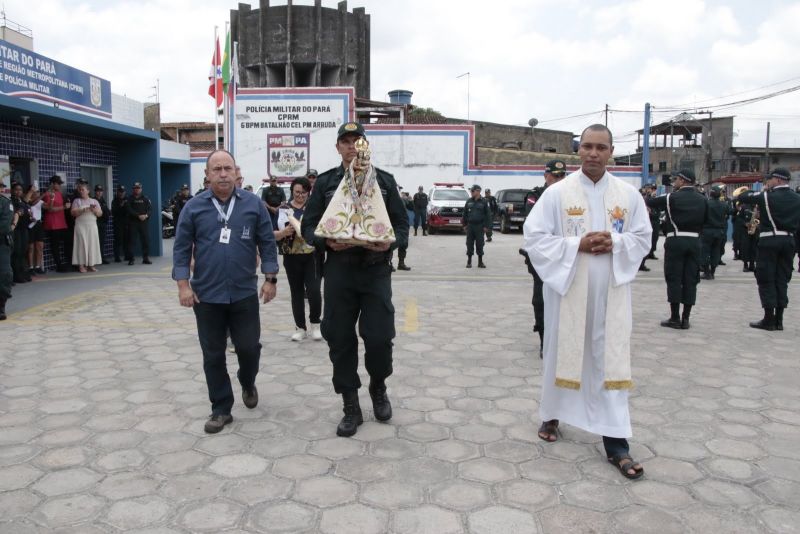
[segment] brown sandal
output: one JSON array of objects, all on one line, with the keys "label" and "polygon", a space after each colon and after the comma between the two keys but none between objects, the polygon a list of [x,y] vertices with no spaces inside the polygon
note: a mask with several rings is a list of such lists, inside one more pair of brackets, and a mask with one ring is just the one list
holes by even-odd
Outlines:
[{"label": "brown sandal", "polygon": [[[643,467],[628,454],[619,454],[612,457],[608,458],[609,463],[617,467],[622,475],[629,479],[639,479],[644,473]],[[633,474],[629,473],[628,470],[634,470]]]},{"label": "brown sandal", "polygon": [[554,419],[549,421],[544,421],[541,425],[538,430],[538,437],[543,440],[551,443],[557,441],[558,437],[558,430],[559,420]]}]

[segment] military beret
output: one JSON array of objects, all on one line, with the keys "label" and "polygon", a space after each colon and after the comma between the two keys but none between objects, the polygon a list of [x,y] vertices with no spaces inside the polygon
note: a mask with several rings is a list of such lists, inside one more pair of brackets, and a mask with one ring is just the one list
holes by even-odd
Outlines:
[{"label": "military beret", "polygon": [[553,159],[555,160],[548,161],[545,166],[545,172],[557,175],[564,175],[566,172],[566,165],[563,160]]},{"label": "military beret", "polygon": [[696,181],[695,173],[691,170],[683,170],[673,173],[672,178],[680,178],[687,181],[691,183],[695,183]]},{"label": "military beret", "polygon": [[355,134],[362,137],[366,137],[365,131],[362,124],[355,122],[346,122],[340,126],[337,136],[337,141],[347,134]]}]

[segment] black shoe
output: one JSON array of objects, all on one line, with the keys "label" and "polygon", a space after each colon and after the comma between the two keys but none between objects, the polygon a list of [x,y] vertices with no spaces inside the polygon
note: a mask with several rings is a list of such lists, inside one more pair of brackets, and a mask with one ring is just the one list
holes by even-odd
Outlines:
[{"label": "black shoe", "polygon": [[359,405],[358,390],[343,393],[343,407],[344,415],[337,427],[337,435],[341,437],[350,437],[356,433],[359,425],[363,424],[363,416]]},{"label": "black shoe", "polygon": [[403,263],[399,263],[397,269],[398,270],[406,271],[410,271],[412,269]]},{"label": "black shoe", "polygon": [[114,263],[120,263],[121,261],[121,259],[119,258],[114,258]]},{"label": "black shoe", "polygon": [[678,319],[672,318],[669,319],[661,321],[660,325],[663,327],[667,327],[677,329],[682,329],[682,321]]},{"label": "black shoe", "polygon": [[685,318],[681,320],[680,325],[681,325],[680,328],[683,329],[689,329],[690,327],[690,323],[688,318]]},{"label": "black shoe", "polygon": [[42,268],[38,268],[34,271],[38,274],[42,275],[46,274],[46,271]]},{"label": "black shoe", "polygon": [[396,272],[396,268],[392,265],[390,263],[391,271],[392,272]]},{"label": "black shoe", "polygon": [[414,231],[414,236],[417,236],[418,235],[418,231],[416,228]]},{"label": "black shoe", "polygon": [[486,266],[483,262],[482,258],[479,258],[478,264],[478,268],[486,268]]},{"label": "black shoe", "polygon": [[652,253],[651,253],[647,255],[646,258],[647,259],[657,260],[658,258]]},{"label": "black shoe", "polygon": [[700,278],[705,280],[709,280],[713,279],[713,277],[710,273],[706,272],[700,276]]},{"label": "black shoe", "polygon": [[466,265],[466,268],[472,268],[472,262],[471,258],[469,259],[468,260],[468,261]]},{"label": "black shoe", "polygon": [[232,415],[228,414],[218,414],[214,415],[212,414],[206,422],[204,426],[204,430],[206,433],[213,434],[220,432],[226,425],[230,424],[233,420]]},{"label": "black shoe", "polygon": [[392,409],[391,404],[386,393],[386,387],[385,382],[375,383],[370,382],[369,393],[372,400],[374,416],[379,421],[388,421],[392,416]]},{"label": "black shoe", "polygon": [[492,241],[492,237],[487,237],[486,240],[487,242],[491,242]]},{"label": "black shoe", "polygon": [[767,330],[768,331],[775,331],[776,327],[774,320],[770,321],[763,318],[762,320],[754,322],[750,322],[749,325],[751,328]]},{"label": "black shoe", "polygon": [[782,320],[777,320],[776,318],[775,326],[775,330],[779,331],[783,331],[784,329]]},{"label": "black shoe", "polygon": [[739,255],[740,254],[734,254],[733,259],[733,260],[737,261],[735,260],[739,260],[741,259]]},{"label": "black shoe", "polygon": [[726,266],[726,263],[724,261],[720,260],[718,264],[718,265],[725,266]]},{"label": "black shoe", "polygon": [[142,262],[142,264],[146,264],[149,265],[153,263],[148,259],[150,258],[144,258]]},{"label": "black shoe", "polygon": [[132,259],[131,258],[128,262],[128,265],[131,266],[135,264],[135,261]]},{"label": "black shoe", "polygon": [[645,265],[640,265],[639,269],[637,270],[647,272],[651,271],[651,269]]},{"label": "black shoe", "polygon": [[255,408],[258,404],[259,399],[258,395],[258,391],[255,385],[250,388],[242,388],[242,399],[245,406],[249,409]]}]

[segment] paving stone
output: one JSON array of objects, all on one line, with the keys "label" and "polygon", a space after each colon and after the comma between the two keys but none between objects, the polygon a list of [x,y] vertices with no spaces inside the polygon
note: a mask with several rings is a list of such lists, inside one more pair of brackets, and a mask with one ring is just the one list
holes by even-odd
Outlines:
[{"label": "paving stone", "polygon": [[298,482],[294,493],[294,499],[300,502],[320,507],[328,507],[340,505],[348,502],[354,500],[357,490],[356,485],[343,479],[332,476],[323,476],[303,480]]},{"label": "paving stone", "polygon": [[27,517],[32,510],[38,505],[41,499],[37,495],[30,491],[26,490],[15,490],[0,493],[0,521],[6,521],[18,517]]},{"label": "paving stone", "polygon": [[181,450],[156,456],[148,467],[155,472],[167,475],[171,475],[183,473],[190,471],[208,463],[211,458],[196,451],[188,450]]},{"label": "paving stone", "polygon": [[249,445],[249,441],[241,436],[234,434],[224,434],[211,436],[197,441],[194,445],[195,449],[213,456],[221,456],[239,452],[245,452]]},{"label": "paving stone", "polygon": [[790,506],[795,506],[800,500],[800,484],[791,481],[779,479],[771,479],[759,484],[754,487],[757,491],[766,496],[772,503]]},{"label": "paving stone", "polygon": [[94,488],[93,492],[99,495],[113,500],[124,499],[142,496],[154,493],[159,484],[157,480],[141,472],[123,472],[110,475],[106,477]]},{"label": "paving stone", "polygon": [[469,514],[468,522],[471,532],[478,534],[492,534],[500,532],[507,534],[534,534],[539,532],[539,528],[533,515],[532,514],[504,506],[492,506],[482,510]]},{"label": "paving stone", "polygon": [[797,531],[797,525],[800,524],[800,512],[795,510],[790,510],[778,508],[769,508],[760,511],[759,516],[761,519],[771,531],[780,534],[795,534]]},{"label": "paving stone", "polygon": [[186,500],[211,499],[219,494],[221,489],[224,485],[224,481],[218,477],[202,472],[169,477],[159,489],[159,493],[170,500],[178,502]]},{"label": "paving stone", "polygon": [[435,483],[452,477],[454,472],[452,463],[430,458],[416,458],[402,461],[397,464],[397,477],[401,480],[412,482],[423,485],[431,485]]},{"label": "paving stone", "polygon": [[542,530],[543,533],[558,532],[604,533],[611,531],[609,527],[610,520],[610,516],[607,514],[567,505],[550,508],[545,510],[539,514]]},{"label": "paving stone", "polygon": [[407,458],[419,457],[423,455],[425,449],[422,444],[399,438],[392,438],[379,441],[370,444],[369,451],[371,456],[388,460],[399,460]]},{"label": "paving stone", "polygon": [[224,477],[233,478],[257,475],[266,471],[269,466],[269,462],[261,457],[251,454],[237,454],[233,455],[223,456],[214,460],[207,470]]},{"label": "paving stone", "polygon": [[325,474],[331,469],[331,461],[317,456],[307,454],[288,456],[276,460],[272,469],[273,474],[289,478],[305,478]]},{"label": "paving stone", "polygon": [[790,480],[796,482],[800,482],[800,461],[783,458],[778,458],[773,457],[769,458],[765,458],[756,462],[757,465],[766,472],[773,476]]},{"label": "paving stone", "polygon": [[48,473],[36,482],[31,488],[47,496],[54,496],[77,492],[91,487],[103,477],[99,474],[86,468],[81,467],[60,470]]},{"label": "paving stone", "polygon": [[606,512],[622,508],[629,504],[629,500],[623,489],[619,487],[610,486],[593,481],[584,480],[575,482],[565,485],[562,489],[565,501],[570,504],[602,512]]},{"label": "paving stone", "polygon": [[684,487],[648,480],[646,478],[638,480],[635,484],[629,485],[627,489],[633,501],[641,504],[663,508],[669,510],[673,510],[685,507],[694,502],[694,499]]},{"label": "paving stone", "polygon": [[[395,436],[397,430],[394,426],[390,424],[367,421],[359,427],[357,434],[352,438],[366,442],[371,442],[390,438]],[[335,434],[335,425],[334,425],[326,432],[325,436],[331,436]]]},{"label": "paving stone", "polygon": [[242,479],[237,479],[227,482],[224,492],[231,499],[249,506],[268,501],[287,498],[292,490],[293,484],[291,481],[280,478],[268,473],[264,473],[259,476]]},{"label": "paving stone", "polygon": [[454,534],[463,532],[458,514],[435,506],[424,505],[413,509],[397,511],[394,515],[392,523],[392,532],[399,534]]},{"label": "paving stone", "polygon": [[392,509],[406,508],[419,505],[422,501],[422,496],[423,490],[415,483],[396,480],[387,480],[383,481],[370,483],[364,485],[360,493],[360,499],[366,503],[375,505],[380,507]]},{"label": "paving stone", "polygon": [[85,447],[79,446],[69,447],[51,449],[47,451],[35,458],[34,463],[39,466],[45,469],[57,469],[76,466],[85,463],[91,454],[91,450]]},{"label": "paving stone", "polygon": [[431,501],[446,508],[454,509],[466,512],[472,509],[480,508],[490,503],[491,499],[489,488],[484,485],[461,480],[450,480],[442,483],[431,489]]},{"label": "paving stone", "polygon": [[123,469],[127,469],[140,467],[145,463],[146,457],[136,449],[123,449],[100,456],[95,463],[101,469],[108,471],[113,471]]},{"label": "paving stone", "polygon": [[727,508],[716,508],[695,506],[681,511],[681,518],[686,525],[690,525],[693,531],[699,533],[716,533],[739,534],[763,532],[754,518],[750,515]]},{"label": "paving stone", "polygon": [[368,507],[361,504],[351,504],[322,512],[320,531],[324,533],[337,534],[344,532],[359,534],[381,534],[387,531],[388,516],[386,512]]},{"label": "paving stone", "polygon": [[513,464],[500,460],[488,458],[479,458],[471,460],[459,464],[459,472],[460,476],[467,479],[490,484],[512,479],[518,477]]},{"label": "paving stone", "polygon": [[513,480],[502,483],[497,486],[498,499],[499,504],[509,504],[527,510],[542,510],[558,503],[558,499],[554,488],[546,484],[525,480]]},{"label": "paving stone", "polygon": [[451,439],[428,444],[426,447],[427,453],[431,457],[452,462],[459,462],[479,457],[480,453],[479,448],[477,444],[460,441]]},{"label": "paving stone", "polygon": [[315,513],[313,509],[290,501],[283,502],[257,505],[250,512],[250,521],[254,527],[263,532],[271,533],[276,532],[300,532],[310,530],[315,524]]},{"label": "paving stone", "polygon": [[560,461],[547,458],[538,458],[518,465],[523,477],[537,481],[556,484],[561,484],[579,479],[580,477],[579,471],[573,463]]},{"label": "paving stone", "polygon": [[763,456],[764,452],[761,448],[751,443],[739,440],[735,440],[726,438],[719,438],[711,440],[706,443],[706,447],[715,454],[740,459],[751,460]]},{"label": "paving stone", "polygon": [[83,442],[90,434],[81,428],[68,428],[66,429],[60,429],[42,433],[36,438],[36,442],[41,445],[47,447],[58,446]]},{"label": "paving stone", "polygon": [[70,525],[78,522],[87,520],[98,514],[102,509],[104,504],[102,500],[94,496],[83,494],[78,494],[49,500],[40,506],[38,510],[34,513],[34,518],[49,528],[53,528]]},{"label": "paving stone", "polygon": [[347,458],[337,462],[335,469],[336,475],[357,482],[368,482],[382,480],[390,477],[395,473],[395,468],[393,463],[374,458],[361,456],[363,457],[359,457]]},{"label": "paving stone", "polygon": [[138,446],[145,438],[146,434],[133,430],[120,430],[118,431],[103,432],[94,435],[90,442],[94,446],[102,449],[115,450],[125,448],[133,448]]},{"label": "paving stone", "polygon": [[641,506],[632,506],[614,514],[613,518],[618,532],[622,533],[639,534],[684,534],[688,529],[681,522],[679,518],[664,511],[652,508]]},{"label": "paving stone", "polygon": [[447,427],[437,424],[424,422],[407,426],[399,429],[399,437],[413,441],[424,442],[429,442],[440,441],[448,438],[450,433]]},{"label": "paving stone", "polygon": [[313,443],[312,442],[309,452],[316,455],[325,457],[333,460],[338,459],[356,456],[362,454],[365,445],[359,441],[340,437],[322,439]]},{"label": "paving stone", "polygon": [[250,449],[256,453],[268,458],[277,458],[305,452],[308,445],[307,441],[288,436],[279,437],[255,440]]},{"label": "paving stone", "polygon": [[215,500],[189,505],[178,522],[188,529],[193,532],[218,532],[224,529],[230,528],[238,523],[244,512],[244,508],[240,505],[231,502]]},{"label": "paving stone", "polygon": [[648,479],[670,483],[679,484],[690,483],[699,480],[704,477],[701,472],[692,464],[684,461],[667,458],[658,457],[649,461],[644,465]]},{"label": "paving stone", "polygon": [[762,474],[755,464],[748,461],[719,457],[706,460],[703,464],[708,471],[713,475],[717,477],[739,481],[749,481],[754,479]]},{"label": "paving stone", "polygon": [[468,425],[460,426],[453,429],[453,433],[456,438],[465,441],[481,444],[485,444],[502,439],[503,435],[502,430],[493,426],[478,424],[470,424]]},{"label": "paving stone", "polygon": [[715,506],[733,506],[739,508],[746,508],[761,502],[761,499],[748,488],[740,484],[717,480],[709,479],[705,479],[695,483],[691,486],[693,494],[703,501]]},{"label": "paving stone", "polygon": [[152,496],[148,496],[135,499],[123,500],[113,503],[106,514],[105,519],[108,523],[117,528],[124,530],[136,528],[140,528],[160,522],[164,520],[170,510],[170,506],[168,502],[158,497]]}]

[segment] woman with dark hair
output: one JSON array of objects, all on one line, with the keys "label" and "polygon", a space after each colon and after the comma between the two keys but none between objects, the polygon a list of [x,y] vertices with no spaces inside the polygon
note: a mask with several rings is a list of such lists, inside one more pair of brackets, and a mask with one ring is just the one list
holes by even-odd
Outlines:
[{"label": "woman with dark hair", "polygon": [[43,217],[43,203],[40,192],[36,187],[30,186],[23,199],[30,205],[30,221],[28,225],[28,258],[29,274],[45,274],[43,258],[44,242],[44,232],[42,223]]},{"label": "woman with dark hair", "polygon": [[[274,232],[284,259],[284,265],[290,289],[292,310],[297,329],[290,339],[298,342],[310,336],[313,340],[322,340],[320,328],[321,304],[321,294],[320,290],[321,276],[315,260],[315,247],[307,245],[299,233],[300,223],[312,185],[306,177],[295,178],[291,184],[291,198],[286,209],[280,209],[277,228]],[[307,330],[304,299],[307,294],[309,304],[309,321],[311,325],[310,335]]]},{"label": "woman with dark hair", "polygon": [[13,209],[16,215],[16,222],[12,225],[14,242],[11,257],[11,262],[14,283],[23,283],[30,282],[32,278],[27,269],[28,225],[30,221],[30,208],[23,198],[23,185],[17,182],[11,183],[11,198]]}]

